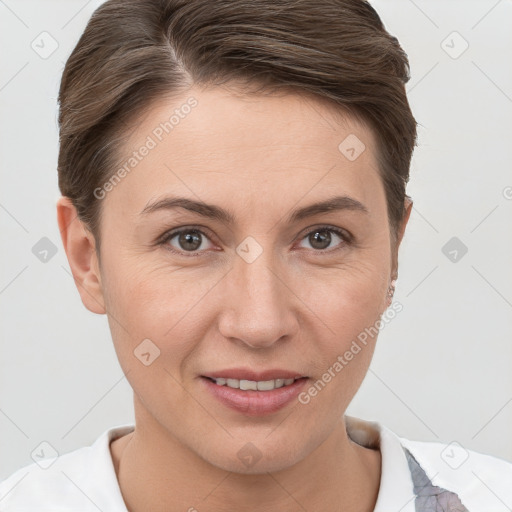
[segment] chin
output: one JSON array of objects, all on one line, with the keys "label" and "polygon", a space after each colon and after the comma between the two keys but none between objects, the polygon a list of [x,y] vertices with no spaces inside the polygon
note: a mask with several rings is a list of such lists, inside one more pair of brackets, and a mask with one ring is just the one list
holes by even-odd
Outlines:
[{"label": "chin", "polygon": [[[308,451],[306,447],[297,445],[289,440],[288,444],[277,437],[272,441],[266,440],[262,435],[261,442],[257,441],[231,439],[228,443],[215,443],[215,447],[206,447],[205,452],[200,456],[210,464],[223,470],[238,474],[245,474],[249,475],[273,473],[288,469],[299,462],[307,455]],[[300,437],[304,440],[304,433],[300,433]],[[222,447],[222,452],[218,449]]]}]

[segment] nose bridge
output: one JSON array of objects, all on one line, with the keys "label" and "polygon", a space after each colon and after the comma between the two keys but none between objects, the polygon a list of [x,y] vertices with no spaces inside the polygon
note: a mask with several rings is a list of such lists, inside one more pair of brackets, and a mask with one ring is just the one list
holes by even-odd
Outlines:
[{"label": "nose bridge", "polygon": [[285,279],[282,268],[275,264],[276,259],[271,247],[264,247],[252,237],[247,237],[237,248],[232,270],[229,274],[229,284],[227,288],[222,307],[220,327],[222,334],[228,338],[237,338],[249,345],[255,347],[268,347],[286,335],[293,334],[296,322],[294,318],[290,293],[284,283]]}]

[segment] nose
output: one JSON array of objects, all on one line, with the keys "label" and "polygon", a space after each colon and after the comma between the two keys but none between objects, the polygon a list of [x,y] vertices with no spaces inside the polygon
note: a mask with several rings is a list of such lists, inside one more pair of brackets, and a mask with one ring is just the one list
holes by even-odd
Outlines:
[{"label": "nose", "polygon": [[267,348],[284,339],[294,337],[299,327],[297,315],[300,302],[287,278],[288,272],[279,265],[274,264],[272,260],[271,251],[267,249],[256,260],[249,263],[242,258],[236,255],[233,267],[226,278],[219,317],[219,329],[222,335],[227,339],[237,340],[252,348]]}]

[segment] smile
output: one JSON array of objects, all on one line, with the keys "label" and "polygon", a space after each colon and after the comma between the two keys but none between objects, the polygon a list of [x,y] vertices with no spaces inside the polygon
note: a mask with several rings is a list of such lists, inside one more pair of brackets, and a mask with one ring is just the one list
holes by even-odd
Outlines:
[{"label": "smile", "polygon": [[209,378],[219,386],[226,386],[233,389],[263,391],[268,391],[291,385],[292,384],[301,377],[291,378],[280,378],[262,381],[257,381],[241,379],[224,378],[220,377],[221,378]]}]

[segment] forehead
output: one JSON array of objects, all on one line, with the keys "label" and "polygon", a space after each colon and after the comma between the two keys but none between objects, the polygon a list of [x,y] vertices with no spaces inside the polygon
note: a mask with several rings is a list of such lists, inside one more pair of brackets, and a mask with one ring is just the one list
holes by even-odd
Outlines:
[{"label": "forehead", "polygon": [[[161,143],[177,146],[186,151],[189,147],[179,147],[180,135],[196,137],[211,151],[220,150],[233,142],[249,151],[258,152],[261,145],[267,149],[279,149],[293,144],[304,146],[303,142],[310,142],[302,149],[307,150],[313,146],[318,150],[331,148],[341,135],[353,133],[363,139],[367,147],[374,147],[374,138],[371,130],[327,100],[305,92],[298,93],[284,92],[243,94],[235,88],[221,87],[200,88],[196,86],[172,98],[162,98],[152,103],[143,115],[139,117],[129,141],[133,146],[147,134],[151,134]],[[200,156],[199,152],[194,152],[194,156]]]},{"label": "forehead", "polygon": [[225,201],[229,199],[247,207],[264,202],[297,200],[306,195],[310,197],[349,193],[363,203],[370,201],[373,194],[382,192],[375,155],[375,140],[372,131],[351,117],[340,114],[330,103],[306,94],[242,94],[233,89],[193,87],[178,96],[157,100],[139,117],[120,153],[119,167],[124,166],[128,171],[122,181],[109,196],[109,203],[130,195],[127,213],[135,208],[141,211],[149,200],[170,193],[178,193],[199,199]]}]

